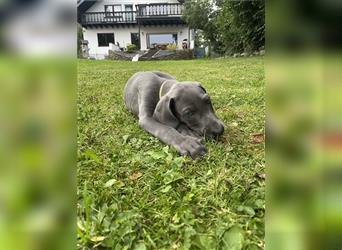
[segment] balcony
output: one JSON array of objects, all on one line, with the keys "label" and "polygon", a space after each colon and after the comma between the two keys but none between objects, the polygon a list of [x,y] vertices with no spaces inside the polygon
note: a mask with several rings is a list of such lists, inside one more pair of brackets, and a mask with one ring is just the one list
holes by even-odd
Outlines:
[{"label": "balcony", "polygon": [[139,4],[141,5],[137,5],[137,15],[136,17],[139,22],[139,23],[148,25],[169,24],[182,24],[184,23],[181,18],[182,17],[183,9],[183,5],[181,4]]},{"label": "balcony", "polygon": [[121,11],[117,12],[93,12],[85,13],[81,15],[81,24],[84,25],[95,25],[116,24],[135,24],[136,22],[136,12],[134,11]]},{"label": "balcony", "polygon": [[104,12],[90,12],[81,14],[80,19],[80,23],[85,26],[100,25],[107,25],[112,26],[130,24],[154,25],[163,24],[184,24],[181,18],[183,10],[183,4],[141,4],[136,6],[138,10],[134,11],[126,11]]}]

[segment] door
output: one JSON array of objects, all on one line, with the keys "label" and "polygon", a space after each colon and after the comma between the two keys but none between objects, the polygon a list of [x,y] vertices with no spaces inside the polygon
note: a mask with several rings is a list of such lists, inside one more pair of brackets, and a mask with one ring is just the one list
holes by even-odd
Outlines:
[{"label": "door", "polygon": [[140,47],[139,34],[137,33],[131,33],[131,44],[132,44],[136,45],[137,49],[140,49]]}]

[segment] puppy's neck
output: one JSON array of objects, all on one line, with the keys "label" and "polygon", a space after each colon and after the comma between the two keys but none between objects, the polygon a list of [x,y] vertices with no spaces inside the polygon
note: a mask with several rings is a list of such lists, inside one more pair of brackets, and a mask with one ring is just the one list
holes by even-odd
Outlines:
[{"label": "puppy's neck", "polygon": [[178,81],[176,80],[167,80],[163,81],[161,86],[160,89],[160,98],[162,97],[169,92],[170,89],[176,84],[177,84]]}]

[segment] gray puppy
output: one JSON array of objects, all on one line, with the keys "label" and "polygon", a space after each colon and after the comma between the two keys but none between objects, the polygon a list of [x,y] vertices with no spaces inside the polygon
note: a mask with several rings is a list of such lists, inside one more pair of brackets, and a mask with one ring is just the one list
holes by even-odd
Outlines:
[{"label": "gray puppy", "polygon": [[138,117],[140,127],[167,144],[172,146],[182,155],[189,155],[194,158],[205,154],[206,150],[202,143],[202,137],[207,136],[216,137],[224,133],[224,125],[216,116],[213,109],[210,98],[206,93],[205,89],[197,82],[179,82],[173,77],[165,73],[159,72],[138,72],[131,77],[126,84],[124,91],[124,96],[125,104],[128,110]]}]

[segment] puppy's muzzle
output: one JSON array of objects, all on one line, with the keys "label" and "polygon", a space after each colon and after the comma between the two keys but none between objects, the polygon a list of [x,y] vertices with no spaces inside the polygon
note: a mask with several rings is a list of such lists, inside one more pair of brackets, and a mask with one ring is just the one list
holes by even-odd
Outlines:
[{"label": "puppy's muzzle", "polygon": [[214,136],[221,136],[224,132],[224,128],[223,124],[219,123],[218,128],[215,132],[214,130]]},{"label": "puppy's muzzle", "polygon": [[213,128],[212,135],[215,137],[221,136],[224,132],[224,125],[220,122],[218,122],[214,129]]},{"label": "puppy's muzzle", "polygon": [[215,138],[221,136],[224,132],[224,126],[222,122],[221,121],[217,121],[214,123],[210,123],[212,124],[208,127],[204,129],[202,134],[205,136],[213,137]]}]

